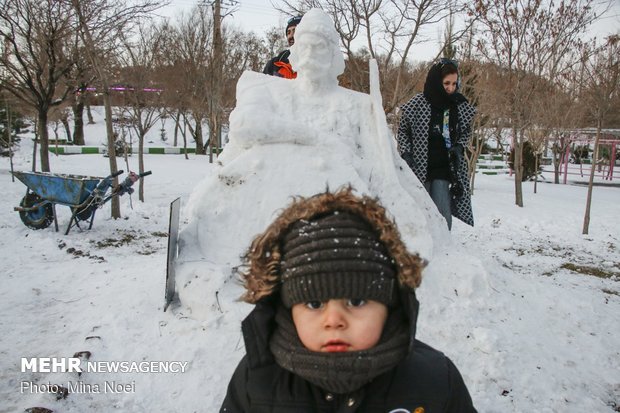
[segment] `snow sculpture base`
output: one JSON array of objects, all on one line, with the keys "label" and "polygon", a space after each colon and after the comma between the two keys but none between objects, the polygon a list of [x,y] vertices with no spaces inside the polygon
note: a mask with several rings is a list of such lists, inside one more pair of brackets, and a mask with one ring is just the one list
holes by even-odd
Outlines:
[{"label": "snow sculpture base", "polygon": [[[230,140],[219,159],[215,172],[204,178],[194,191],[188,205],[190,224],[181,234],[179,260],[181,264],[177,276],[177,288],[182,304],[190,306],[195,312],[205,305],[208,284],[200,285],[200,267],[218,267],[228,279],[255,235],[261,232],[295,196],[310,196],[326,190],[351,185],[358,193],[378,197],[396,221],[408,247],[427,258],[432,257],[434,244],[449,242],[446,225],[421,184],[396,152],[394,140],[380,142],[378,136],[390,136],[386,131],[379,131],[370,96],[338,87],[326,93],[313,95],[298,93],[296,82],[245,71],[237,86],[237,106],[231,115]],[[239,286],[230,288],[241,294]]]}]

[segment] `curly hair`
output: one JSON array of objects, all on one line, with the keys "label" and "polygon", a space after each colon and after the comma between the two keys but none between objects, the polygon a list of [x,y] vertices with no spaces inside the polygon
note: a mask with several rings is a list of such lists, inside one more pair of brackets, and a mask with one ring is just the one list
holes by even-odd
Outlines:
[{"label": "curly hair", "polygon": [[296,197],[267,228],[264,232],[255,237],[243,258],[243,264],[240,268],[241,279],[246,291],[240,300],[253,304],[277,291],[281,282],[281,242],[291,225],[300,220],[307,220],[336,210],[355,214],[367,221],[378,234],[396,264],[397,277],[400,285],[415,289],[421,284],[421,272],[427,263],[419,255],[408,252],[394,221],[387,216],[385,208],[379,204],[378,200],[367,196],[357,196],[350,185],[333,192],[328,191],[309,197]]}]

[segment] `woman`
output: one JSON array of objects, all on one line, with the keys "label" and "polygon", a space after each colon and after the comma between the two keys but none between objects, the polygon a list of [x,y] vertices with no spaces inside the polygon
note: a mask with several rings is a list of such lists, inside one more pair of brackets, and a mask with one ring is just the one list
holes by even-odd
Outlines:
[{"label": "woman", "polygon": [[473,227],[473,222],[466,160],[464,154],[464,149],[468,144],[471,137],[471,125],[476,110],[459,91],[459,77],[457,61],[442,59],[430,68],[425,83],[424,92],[414,96],[402,109],[398,133],[398,143],[400,154],[423,184],[440,212],[445,217],[449,230],[452,225],[452,215]]}]

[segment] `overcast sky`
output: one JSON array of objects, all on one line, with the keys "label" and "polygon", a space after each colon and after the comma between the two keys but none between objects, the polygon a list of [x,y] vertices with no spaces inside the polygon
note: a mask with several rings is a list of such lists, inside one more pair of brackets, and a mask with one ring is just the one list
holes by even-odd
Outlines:
[{"label": "overcast sky", "polygon": [[[245,31],[253,31],[260,35],[273,26],[284,26],[289,16],[285,16],[275,10],[269,0],[239,0],[236,12],[231,16],[226,17],[225,22],[229,24],[234,24]],[[437,52],[443,25],[430,29],[424,34],[431,40],[427,43],[414,45],[411,55],[414,60],[424,61],[432,59]],[[620,0],[611,0],[613,5],[611,10],[607,13],[605,18],[601,19],[592,30],[592,35],[602,37],[614,33],[620,32]],[[161,14],[172,17],[182,11],[189,12],[200,0],[170,0],[170,4],[161,10]],[[602,4],[608,0],[595,0],[595,4]]]}]

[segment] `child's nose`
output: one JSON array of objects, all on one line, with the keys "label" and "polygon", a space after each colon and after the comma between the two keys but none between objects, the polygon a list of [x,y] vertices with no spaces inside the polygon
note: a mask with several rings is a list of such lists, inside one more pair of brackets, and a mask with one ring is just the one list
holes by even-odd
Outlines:
[{"label": "child's nose", "polygon": [[346,318],[342,306],[335,300],[331,300],[327,303],[324,315],[324,327],[328,329],[342,329],[347,327]]}]

